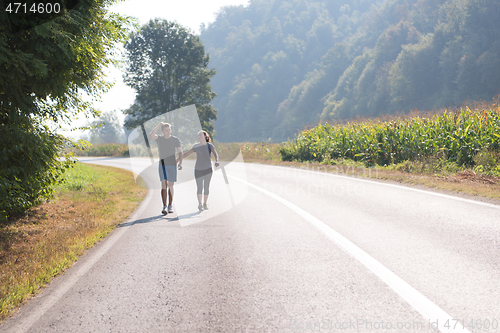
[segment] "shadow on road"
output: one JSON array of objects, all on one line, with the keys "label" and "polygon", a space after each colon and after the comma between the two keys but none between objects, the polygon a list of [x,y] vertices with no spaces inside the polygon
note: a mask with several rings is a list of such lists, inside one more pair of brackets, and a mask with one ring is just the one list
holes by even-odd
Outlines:
[{"label": "shadow on road", "polygon": [[130,226],[136,224],[141,224],[154,222],[165,221],[169,222],[178,221],[184,219],[188,219],[193,218],[201,214],[200,210],[196,212],[182,215],[181,216],[169,217],[169,215],[160,215],[147,218],[140,219],[132,221],[119,224],[117,227],[118,228]]}]

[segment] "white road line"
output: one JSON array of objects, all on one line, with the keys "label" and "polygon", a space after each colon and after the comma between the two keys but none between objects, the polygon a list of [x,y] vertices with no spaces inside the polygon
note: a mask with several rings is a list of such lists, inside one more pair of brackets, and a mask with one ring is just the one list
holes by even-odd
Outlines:
[{"label": "white road line", "polygon": [[[491,208],[500,209],[500,205],[493,204],[469,199],[467,199],[456,196],[439,193],[428,190],[423,190],[401,185],[391,184],[386,182],[380,181],[375,181],[367,179],[358,178],[351,176],[345,176],[333,173],[316,170],[304,169],[288,167],[278,166],[271,166],[262,164],[254,163],[234,162],[234,161],[230,163],[239,163],[251,165],[255,165],[261,167],[271,168],[276,169],[282,169],[288,171],[288,172],[293,171],[307,172],[310,173],[340,178],[353,181],[369,183],[377,185],[392,187],[420,193],[428,194],[449,199],[470,203],[480,205]],[[82,162],[88,163],[92,163],[93,159],[89,159]],[[129,170],[130,168],[121,167],[121,168]],[[128,158],[115,158],[125,160]],[[99,161],[99,158],[94,159]]]},{"label": "white road line", "polygon": [[460,332],[464,333],[469,332],[466,328],[451,329],[444,326],[447,322],[451,326],[455,321],[451,316],[391,271],[361,249],[347,239],[315,217],[299,207],[275,194],[241,179],[229,175],[229,177],[245,184],[250,187],[259,191],[278,201],[292,210],[302,217],[322,232],[331,240],[360,262],[384,282],[424,317],[429,320],[429,323],[433,323],[438,322],[438,329],[442,332]]},{"label": "white road line", "polygon": [[344,176],[332,173],[306,169],[307,170],[296,168],[277,166],[271,166],[260,164],[257,165],[270,168],[278,168],[283,169],[289,171],[291,170],[296,171],[306,172],[333,177],[336,177],[344,179],[349,180],[368,183],[385,186],[412,191],[420,193],[428,194],[441,197],[460,201],[475,204],[484,206],[492,208],[500,209],[500,205],[493,204],[484,202],[467,199],[456,196],[433,192],[434,191],[424,190],[418,189],[407,186],[392,184],[381,181],[381,182],[349,176]]},{"label": "white road line", "polygon": [[[93,253],[77,271],[65,277],[64,283],[59,286],[53,293],[49,294],[39,307],[35,308],[31,314],[18,322],[18,324],[11,331],[16,332],[23,333],[28,331],[52,306],[58,302],[61,297],[83,276],[87,273],[100,258],[114,245],[133,223],[129,225],[115,229],[111,235],[105,239],[105,242],[97,251]],[[143,212],[150,202],[153,197],[154,190],[149,190],[145,198],[138,207],[123,223],[129,223],[135,221]]]}]

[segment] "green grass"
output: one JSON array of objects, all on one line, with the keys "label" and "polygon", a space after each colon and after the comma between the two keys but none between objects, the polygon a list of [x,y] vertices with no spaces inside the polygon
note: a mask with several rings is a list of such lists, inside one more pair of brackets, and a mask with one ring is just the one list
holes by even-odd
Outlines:
[{"label": "green grass", "polygon": [[66,171],[63,178],[60,183],[57,187],[59,193],[65,192],[78,191],[83,191],[87,187],[94,183],[98,177],[103,177],[97,170],[84,164],[76,163],[73,168]]}]

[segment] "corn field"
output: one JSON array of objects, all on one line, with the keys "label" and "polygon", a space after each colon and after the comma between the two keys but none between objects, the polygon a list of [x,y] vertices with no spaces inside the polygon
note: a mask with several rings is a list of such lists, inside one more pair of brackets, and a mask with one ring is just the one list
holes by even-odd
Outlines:
[{"label": "corn field", "polygon": [[364,162],[368,165],[388,165],[438,154],[449,161],[455,162],[459,165],[473,165],[474,155],[482,149],[486,149],[498,152],[500,139],[500,107],[496,107],[490,110],[481,110],[472,111],[468,107],[455,112],[445,112],[428,118],[416,116],[409,119],[382,122],[378,121],[371,121],[341,125],[324,124],[299,133],[293,141],[284,144],[280,151],[282,161],[314,161],[326,163],[336,159],[350,159]]}]

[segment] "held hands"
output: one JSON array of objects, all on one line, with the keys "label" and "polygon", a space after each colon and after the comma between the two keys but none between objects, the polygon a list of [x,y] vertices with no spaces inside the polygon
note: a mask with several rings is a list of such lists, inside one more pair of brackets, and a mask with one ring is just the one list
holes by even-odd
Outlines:
[{"label": "held hands", "polygon": [[182,170],[182,164],[178,164],[178,170]]}]

